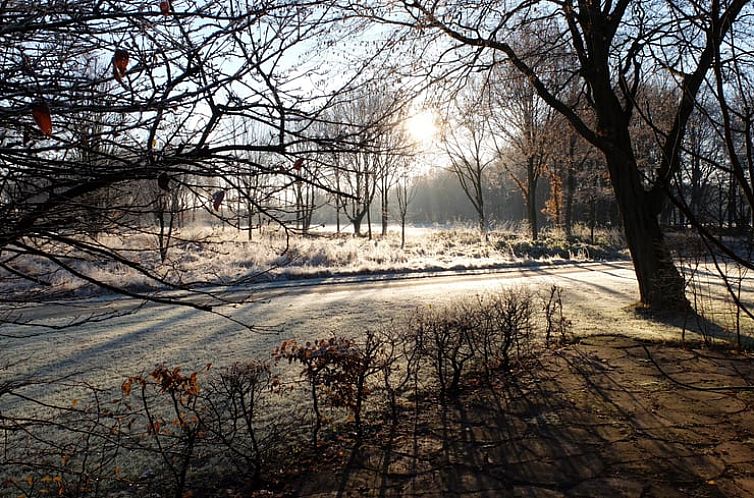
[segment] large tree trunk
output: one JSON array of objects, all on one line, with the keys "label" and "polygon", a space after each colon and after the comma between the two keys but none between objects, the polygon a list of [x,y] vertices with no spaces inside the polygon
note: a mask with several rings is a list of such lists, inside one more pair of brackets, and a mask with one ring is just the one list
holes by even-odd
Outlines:
[{"label": "large tree trunk", "polygon": [[605,154],[616,198],[623,221],[626,239],[632,258],[639,287],[642,304],[656,311],[687,309],[688,303],[685,294],[685,282],[673,262],[658,221],[659,209],[659,201],[651,197],[642,185],[637,166],[619,152]]}]

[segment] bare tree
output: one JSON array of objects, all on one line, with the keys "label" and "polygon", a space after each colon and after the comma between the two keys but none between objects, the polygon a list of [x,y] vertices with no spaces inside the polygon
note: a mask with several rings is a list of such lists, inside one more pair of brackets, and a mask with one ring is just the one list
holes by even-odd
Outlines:
[{"label": "bare tree", "polygon": [[510,68],[498,72],[490,87],[490,113],[491,133],[495,145],[501,158],[501,164],[519,189],[525,201],[528,222],[532,239],[537,240],[539,232],[537,197],[537,189],[539,181],[547,169],[550,158],[551,145],[557,133],[553,128],[553,109],[544,103],[525,79]]},{"label": "bare tree", "polygon": [[376,172],[377,186],[380,193],[381,235],[386,236],[389,219],[389,195],[394,186],[399,185],[400,179],[399,173],[406,170],[406,163],[411,160],[412,153],[409,138],[405,128],[402,124],[402,115],[397,115],[387,126],[381,136],[381,147],[382,152],[378,157],[378,164]]},{"label": "bare tree", "polygon": [[740,215],[736,221],[735,206],[728,207],[732,222],[754,229],[754,92],[751,87],[754,80],[754,58],[748,46],[740,47],[732,43],[727,49],[715,45],[715,54],[713,67],[715,95],[719,106],[721,121],[721,130],[728,162],[731,190],[731,200],[740,196],[740,203],[748,208],[748,220]]},{"label": "bare tree", "polygon": [[409,206],[416,194],[416,185],[413,178],[408,172],[404,171],[399,177],[399,179],[395,187],[395,193],[398,206],[398,211],[401,227],[401,249],[405,248],[405,230],[406,222]]},{"label": "bare tree", "polygon": [[[724,145],[725,156],[721,158],[717,148],[713,148],[710,155],[703,155],[700,159],[707,164],[712,164],[717,171],[723,175],[722,185],[726,180],[729,189],[727,211],[729,228],[746,233],[748,243],[741,245],[739,239],[723,237],[679,195],[673,197],[674,204],[682,211],[689,223],[697,229],[705,246],[708,250],[711,262],[724,282],[728,295],[736,306],[735,325],[739,347],[741,346],[740,317],[742,313],[754,320],[754,313],[750,303],[741,298],[742,277],[750,270],[754,270],[754,263],[752,259],[752,240],[754,236],[754,137],[754,95],[751,84],[754,79],[754,59],[751,52],[734,43],[732,38],[731,43],[715,46],[713,74],[708,80],[717,104],[717,112],[710,112],[707,101],[698,104],[697,111],[717,125],[717,132]],[[688,151],[693,158],[703,149],[690,147]]]},{"label": "bare tree", "polygon": [[[201,302],[191,298],[192,290],[171,268],[148,264],[138,251],[130,251],[119,243],[130,234],[148,234],[158,238],[163,261],[180,209],[174,204],[179,198],[224,223],[234,222],[221,191],[238,191],[238,176],[284,176],[290,184],[297,176],[288,169],[281,174],[275,164],[292,162],[289,152],[292,145],[308,141],[307,126],[321,116],[337,89],[303,93],[288,84],[302,73],[316,68],[317,61],[295,66],[283,56],[294,48],[329,32],[324,12],[292,6],[209,0],[162,9],[155,4],[41,1],[34,4],[21,0],[2,7],[3,30],[0,34],[0,218],[0,277],[18,291],[20,282],[35,290],[51,286],[51,272],[64,273],[72,280],[143,299],[183,304],[208,311],[227,300],[208,293]],[[184,290],[165,296],[124,287],[117,279],[105,280],[85,262],[121,264],[143,275],[154,287]],[[257,141],[241,140],[235,130],[239,122],[260,123],[266,134]],[[285,214],[272,202],[256,207],[285,228]],[[252,153],[272,154],[277,161],[260,163]],[[3,301],[12,304],[23,297],[4,293]],[[122,236],[114,239],[96,236],[102,232]],[[30,258],[40,262],[39,266],[23,264]],[[248,201],[259,202],[246,191]]]},{"label": "bare tree", "polygon": [[466,196],[472,204],[477,214],[479,230],[483,237],[488,238],[488,222],[485,209],[484,191],[487,171],[498,158],[491,142],[489,118],[484,108],[482,95],[472,87],[459,96],[450,110],[451,114],[443,130],[442,142],[450,164],[450,169],[458,180]]},{"label": "bare tree", "polygon": [[[674,264],[658,219],[666,201],[669,186],[681,164],[683,139],[699,92],[721,46],[731,41],[731,27],[747,21],[748,17],[741,14],[752,6],[745,0],[727,0],[722,2],[680,3],[674,0],[597,2],[576,2],[568,0],[557,5],[538,1],[507,4],[502,10],[495,0],[472,5],[448,0],[437,2],[416,1],[382,5],[383,10],[370,6],[370,18],[397,27],[401,38],[414,40],[414,47],[437,47],[438,51],[421,50],[422,60],[414,59],[413,73],[425,73],[435,80],[460,85],[458,75],[476,70],[484,71],[503,58],[526,78],[544,102],[565,117],[581,136],[602,152],[622,218],[627,241],[633,260],[642,303],[651,309],[687,309],[683,279]],[[637,162],[635,142],[631,132],[632,119],[637,111],[636,99],[648,75],[667,67],[681,75],[677,99],[672,103],[672,127],[660,131],[662,160],[651,181],[645,177]],[[587,118],[570,107],[561,82],[578,79],[583,86],[583,99],[593,117]],[[565,56],[576,61],[572,66],[558,68],[563,73],[553,79],[539,65],[543,57],[554,59]],[[537,44],[521,43],[511,34],[523,30],[534,33]],[[545,24],[549,29],[528,29]],[[436,52],[434,59],[426,56]]]},{"label": "bare tree", "polygon": [[[706,92],[698,101],[698,108],[690,117],[684,146],[683,163],[677,175],[673,190],[676,195],[682,198],[697,219],[702,223],[706,224],[723,217],[718,215],[718,211],[725,203],[718,204],[712,195],[716,193],[721,170],[715,166],[724,163],[725,149],[715,123],[719,122],[719,112],[711,103],[712,97]],[[669,207],[675,217],[676,211],[678,219],[673,221],[682,226],[688,226],[684,212],[671,203]]]},{"label": "bare tree", "polygon": [[335,169],[332,176],[338,192],[335,197],[337,214],[342,210],[353,226],[356,235],[361,235],[363,220],[367,219],[369,235],[371,240],[371,205],[376,194],[380,191],[383,225],[383,232],[386,232],[387,224],[388,194],[396,179],[395,172],[411,151],[402,126],[402,109],[407,103],[390,92],[383,82],[366,85],[357,91],[351,99],[340,104],[333,110],[331,120],[338,136],[342,136],[350,146],[333,152],[331,161]]}]

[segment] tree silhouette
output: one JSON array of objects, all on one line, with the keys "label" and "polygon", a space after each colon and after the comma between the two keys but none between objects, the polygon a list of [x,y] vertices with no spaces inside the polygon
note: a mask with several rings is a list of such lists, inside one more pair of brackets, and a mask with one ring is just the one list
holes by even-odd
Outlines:
[{"label": "tree silhouette", "polygon": [[[286,188],[296,175],[288,166],[296,159],[290,155],[291,145],[306,141],[306,129],[329,103],[327,97],[337,90],[301,91],[291,84],[317,63],[302,64],[294,58],[327,30],[323,12],[270,2],[254,3],[207,0],[188,4],[148,2],[46,1],[36,2],[16,1],[5,4],[0,12],[0,144],[0,274],[11,289],[25,282],[33,289],[53,286],[53,274],[134,297],[210,309],[226,301],[217,295],[205,293],[202,302],[191,299],[191,290],[204,282],[186,283],[168,267],[150,263],[122,243],[124,237],[136,234],[159,240],[160,259],[165,262],[178,215],[203,209],[204,216],[228,223],[224,208],[231,198],[249,204],[285,229],[285,210],[274,195],[256,196],[248,184],[271,184]],[[101,278],[94,265],[123,265],[141,274],[155,288],[187,291],[161,296]],[[265,131],[254,138],[235,132],[241,122]],[[29,299],[8,293],[4,299],[9,304]],[[217,190],[230,193],[218,202]],[[260,153],[274,160],[257,161]]]},{"label": "tree silhouette", "polygon": [[[568,0],[557,3],[531,1],[502,4],[493,0],[472,4],[448,0],[437,2],[414,1],[373,5],[363,9],[349,4],[345,8],[377,22],[396,28],[395,38],[410,41],[405,55],[422,54],[412,59],[412,71],[454,89],[464,86],[468,73],[486,71],[500,64],[509,64],[525,77],[543,101],[564,116],[575,130],[602,153],[620,211],[639,286],[642,304],[653,309],[687,308],[683,280],[674,264],[657,217],[667,201],[669,186],[681,166],[682,149],[687,126],[699,93],[719,51],[722,60],[729,60],[737,42],[730,29],[735,25],[747,34],[749,1],[737,0],[686,3],[674,0],[589,2]],[[671,128],[657,130],[661,160],[650,178],[637,164],[636,145],[631,128],[633,118],[651,119],[652,115],[637,107],[637,97],[652,74],[670,69],[679,76],[676,100],[671,103]],[[588,105],[587,115],[574,112],[564,82],[579,81],[582,88],[581,99]],[[524,30],[535,34],[534,43],[520,43],[514,33]],[[574,64],[557,66],[557,77],[551,78],[553,63],[564,57]]]}]

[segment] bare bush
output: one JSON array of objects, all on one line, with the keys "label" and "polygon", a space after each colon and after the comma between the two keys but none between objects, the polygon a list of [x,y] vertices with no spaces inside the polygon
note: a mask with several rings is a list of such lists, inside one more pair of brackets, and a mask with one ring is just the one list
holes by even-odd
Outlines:
[{"label": "bare bush", "polygon": [[557,337],[558,342],[562,344],[567,341],[569,331],[572,324],[564,315],[563,311],[562,296],[562,289],[556,285],[552,285],[543,297],[544,306],[543,307],[545,323],[545,345],[549,347],[554,337]]},{"label": "bare bush", "polygon": [[[0,496],[101,496],[105,490],[117,485],[121,478],[120,465],[125,446],[123,424],[129,410],[119,399],[111,400],[108,392],[85,383],[67,380],[27,379],[19,381],[4,382],[0,389],[4,409],[0,413]],[[58,394],[53,401],[47,398],[40,390],[47,392],[54,388]],[[18,410],[19,403],[24,403],[25,409]]]},{"label": "bare bush", "polygon": [[[480,366],[488,378],[495,372],[512,368],[514,362],[530,357],[537,340],[536,307],[536,294],[525,288],[504,289],[496,294],[484,295],[446,307],[419,310],[411,326],[415,346],[432,372],[441,392],[445,394],[456,393],[460,388],[463,375],[471,369]],[[560,312],[557,325],[564,334],[570,323],[562,316],[562,304],[558,301],[550,304],[550,317],[544,320],[551,328],[556,326],[554,314]]]},{"label": "bare bush", "polygon": [[528,288],[520,288],[503,289],[501,293],[491,296],[486,307],[482,308],[481,312],[490,315],[489,324],[494,350],[501,367],[506,370],[510,368],[512,353],[516,354],[516,359],[520,359],[531,352],[535,329],[533,320],[535,310],[534,295]]},{"label": "bare bush", "polygon": [[359,437],[362,432],[362,419],[364,407],[367,400],[374,392],[387,387],[391,383],[387,382],[380,384],[378,378],[389,379],[396,368],[397,352],[391,335],[381,331],[366,330],[363,339],[358,345],[358,362],[356,366],[355,387],[354,398],[352,404],[352,411],[356,430]]},{"label": "bare bush", "polygon": [[271,422],[262,426],[260,411],[268,409],[270,402],[269,397],[278,381],[268,363],[251,360],[243,363],[238,362],[219,371],[208,383],[205,402],[208,415],[206,424],[212,439],[227,451],[231,465],[240,473],[250,476],[254,481],[259,481],[264,467],[274,450],[275,434]]},{"label": "bare bush", "polygon": [[473,321],[468,319],[462,307],[456,306],[447,308],[418,310],[415,325],[416,339],[418,343],[418,349],[428,362],[439,386],[440,392],[444,394],[457,392],[460,385],[461,376],[468,361],[472,359],[474,355],[472,340]]}]

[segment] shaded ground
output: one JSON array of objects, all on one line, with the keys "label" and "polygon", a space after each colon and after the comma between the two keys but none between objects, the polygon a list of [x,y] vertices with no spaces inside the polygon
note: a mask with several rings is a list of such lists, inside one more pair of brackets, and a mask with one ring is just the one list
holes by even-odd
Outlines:
[{"label": "shaded ground", "polygon": [[674,380],[701,388],[754,385],[754,367],[751,356],[722,350],[685,349],[677,344],[651,343],[620,336],[594,336],[542,355],[527,373],[491,388],[481,385],[471,388],[456,401],[421,400],[418,412],[407,406],[398,426],[386,426],[356,448],[344,448],[343,466],[309,474],[294,494],[302,496],[463,496],[486,497],[511,496],[534,497],[580,496],[628,497],[721,496],[754,496],[754,415],[751,410],[754,393],[743,390],[708,391],[683,387],[660,372],[647,354]]}]

